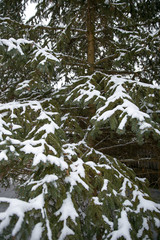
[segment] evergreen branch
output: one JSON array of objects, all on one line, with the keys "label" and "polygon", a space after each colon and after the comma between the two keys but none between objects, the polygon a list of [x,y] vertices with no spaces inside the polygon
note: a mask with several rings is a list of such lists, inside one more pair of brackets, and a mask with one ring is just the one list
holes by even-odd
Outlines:
[{"label": "evergreen branch", "polygon": [[123,70],[125,71],[121,70],[105,70],[105,67],[99,67],[95,66],[96,70],[100,71],[98,70],[102,71],[101,70],[107,74],[115,75],[118,74],[123,74],[121,75],[129,74],[130,76],[130,74],[135,76],[140,74],[140,73],[144,72],[144,70],[135,72],[136,71],[127,71]]},{"label": "evergreen branch", "polygon": [[108,61],[108,59],[115,59],[113,58],[118,57],[119,54],[115,53],[117,54],[113,54],[101,59],[96,62],[95,61],[95,65],[101,64],[102,63]]},{"label": "evergreen branch", "polygon": [[[44,30],[48,31],[59,30],[63,31],[67,28],[65,27],[53,27],[41,25],[36,25],[36,26],[23,23],[18,22],[9,18],[1,18],[0,16],[0,23],[4,23],[4,21],[8,23],[9,24],[14,24],[14,26],[18,26],[22,28],[23,29],[38,30]],[[84,33],[86,33],[86,30],[73,28],[70,28],[71,31],[79,32]]]},{"label": "evergreen branch", "polygon": [[107,147],[104,147],[97,150],[100,151],[108,149],[111,149],[119,147],[124,147],[122,146],[130,145],[136,143],[135,141],[130,141],[132,142],[127,142],[123,144],[119,144]]},{"label": "evergreen branch", "polygon": [[[116,25],[115,27],[111,26],[108,25],[106,30],[106,27],[104,30],[104,28],[96,30],[95,33],[95,34],[97,33],[106,32],[107,29],[111,29],[113,32],[113,28],[115,30],[121,30],[121,28],[124,32],[124,30],[128,32],[126,33],[135,33],[135,31],[133,31],[133,30],[135,27],[139,27],[146,26],[150,24],[155,24],[159,23],[160,25],[160,21],[159,18],[154,18],[156,19],[148,19],[148,20],[144,22],[140,21],[142,22],[134,22],[134,25],[133,23],[131,24],[121,26],[123,25]],[[131,29],[131,30],[127,30],[130,29]]]},{"label": "evergreen branch", "polygon": [[[77,64],[82,63],[86,65],[88,63],[86,61],[72,56],[62,54],[58,54],[58,58],[59,57],[65,60],[69,60],[74,61],[72,60],[76,61],[76,63],[75,62],[70,65],[77,65]],[[68,61],[67,64],[68,66]],[[77,62],[78,61],[78,63]]]},{"label": "evergreen branch", "polygon": [[133,29],[134,27],[138,27],[147,26],[147,25],[159,23],[160,25],[160,21],[157,17],[157,19],[148,19],[148,20],[144,22],[140,21],[142,22],[138,22],[136,23],[123,26],[122,25],[116,26],[116,28],[113,27],[112,29],[119,29],[117,28],[127,29],[128,31],[129,28]]}]

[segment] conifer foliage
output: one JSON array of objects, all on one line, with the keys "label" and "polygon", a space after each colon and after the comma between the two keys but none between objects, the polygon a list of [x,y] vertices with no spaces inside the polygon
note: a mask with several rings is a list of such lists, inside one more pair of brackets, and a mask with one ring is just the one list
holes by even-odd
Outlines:
[{"label": "conifer foliage", "polygon": [[[144,1],[96,1],[90,0],[80,1],[44,1],[32,1],[37,3],[37,11],[30,23],[25,24],[20,17],[26,2],[20,1],[18,18],[14,19],[12,13],[18,5],[7,6],[5,1],[0,2],[6,8],[6,16],[2,10],[0,20],[0,103],[0,177],[1,185],[5,186],[14,181],[16,188],[17,198],[0,197],[0,204],[6,207],[0,213],[0,239],[33,240],[47,239],[52,240],[78,239],[95,240],[110,239],[114,240],[123,239],[158,239],[160,232],[160,205],[153,200],[148,192],[146,179],[137,177],[133,171],[113,156],[97,148],[102,143],[105,148],[113,135],[127,143],[129,137],[140,145],[150,139],[158,144],[160,140],[159,102],[160,88],[158,84],[158,66],[152,66],[153,61],[158,62],[157,45],[159,31],[158,27],[159,3],[147,20],[142,12],[149,11]],[[36,24],[45,17],[50,19],[47,26]],[[149,45],[148,39],[144,42],[145,36],[150,36],[153,46]],[[141,71],[135,70],[138,65]]]}]

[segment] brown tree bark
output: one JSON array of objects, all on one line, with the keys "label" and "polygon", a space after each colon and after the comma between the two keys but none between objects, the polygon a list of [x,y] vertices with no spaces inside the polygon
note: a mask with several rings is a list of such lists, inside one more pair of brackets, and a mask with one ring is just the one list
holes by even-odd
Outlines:
[{"label": "brown tree bark", "polygon": [[94,0],[87,0],[87,41],[88,45],[87,54],[87,60],[89,65],[89,69],[88,73],[91,74],[94,72],[95,55],[95,35],[94,37],[95,25],[94,27],[95,22],[94,19],[95,21],[94,15],[95,17],[94,8]]}]

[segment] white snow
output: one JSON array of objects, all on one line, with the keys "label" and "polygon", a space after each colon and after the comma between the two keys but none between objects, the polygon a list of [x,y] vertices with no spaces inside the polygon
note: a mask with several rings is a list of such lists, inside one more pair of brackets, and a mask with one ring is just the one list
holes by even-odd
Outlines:
[{"label": "white snow", "polygon": [[118,129],[123,130],[127,122],[128,116],[126,114],[122,119],[118,127]]},{"label": "white snow", "polygon": [[35,55],[35,59],[34,57],[35,61],[39,56],[43,56],[45,58],[39,63],[43,65],[45,64],[45,63],[48,59],[54,61],[59,62],[58,58],[55,57],[51,51],[51,50],[46,47],[45,48],[41,48],[38,44],[37,46],[37,49],[35,50],[33,54]]},{"label": "white snow", "polygon": [[10,224],[11,216],[15,215],[19,218],[18,219],[12,231],[12,236],[15,236],[20,229],[23,222],[24,217],[24,213],[31,210],[32,209],[42,209],[44,202],[43,196],[42,194],[40,195],[34,199],[32,199],[29,203],[24,201],[13,198],[5,198],[1,197],[0,200],[0,202],[4,202],[9,203],[9,206],[5,212],[0,213],[0,221],[1,219],[0,228],[0,233],[2,234],[4,228],[8,226]]},{"label": "white snow", "polygon": [[15,124],[14,124],[12,128],[13,132],[14,131],[18,129],[22,128],[22,126]]},{"label": "white snow", "polygon": [[121,216],[118,220],[118,230],[116,230],[109,234],[108,237],[112,237],[109,239],[114,240],[116,240],[121,237],[123,237],[127,240],[132,240],[131,236],[130,235],[130,229],[132,228],[129,222],[126,211],[124,210],[121,211]]},{"label": "white snow", "polygon": [[150,196],[149,195],[140,191],[136,185],[135,187],[135,191],[134,189],[132,193],[133,195],[132,201],[134,201],[132,202],[136,201],[137,198],[139,201],[137,208],[138,209],[134,212],[139,213],[142,209],[144,213],[146,211],[148,210],[152,212],[153,211],[158,212],[156,213],[160,213],[160,204],[154,202],[150,200],[149,200],[145,198]]},{"label": "white snow", "polygon": [[0,161],[5,160],[7,161],[8,159],[7,154],[6,156],[7,150],[2,150],[0,153]]},{"label": "white snow", "polygon": [[120,122],[118,128],[119,130],[123,130],[130,119],[136,119],[138,123],[139,129],[140,129],[142,133],[149,129],[151,129],[160,135],[160,131],[152,125],[152,122],[150,117],[149,114],[140,110],[131,97],[127,91],[127,89],[128,88],[124,87],[124,84],[128,83],[133,85],[136,84],[146,88],[146,87],[156,89],[160,89],[160,87],[155,86],[150,84],[143,84],[136,81],[132,81],[129,77],[116,76],[112,76],[110,80],[107,83],[108,89],[107,93],[109,93],[108,97],[105,101],[100,108],[98,108],[96,113],[94,117],[92,117],[92,121],[95,122],[95,121],[100,122],[104,122],[104,123],[109,120],[112,116],[116,116]]},{"label": "white snow", "polygon": [[154,218],[155,224],[157,228],[160,228],[160,219],[156,218]]},{"label": "white snow", "polygon": [[75,172],[81,176],[83,178],[85,178],[85,171],[83,165],[84,163],[79,157],[78,160],[70,165],[71,168],[73,172]]},{"label": "white snow", "polygon": [[52,164],[54,164],[60,167],[62,171],[63,170],[68,168],[68,164],[64,161],[64,157],[62,156],[58,158],[58,157],[52,155],[48,155],[47,158],[48,161]]},{"label": "white snow", "polygon": [[137,234],[138,239],[140,239],[142,236],[145,229],[148,230],[149,228],[148,221],[147,223],[147,218],[143,218],[142,228],[140,229],[139,230]]},{"label": "white snow", "polygon": [[132,201],[129,201],[128,199],[124,201],[123,206],[128,206],[132,207],[134,205],[130,202]]},{"label": "white snow", "polygon": [[104,215],[102,215],[103,219],[105,222],[106,223],[109,225],[110,225],[112,231],[113,229],[113,222],[112,222]]},{"label": "white snow", "polygon": [[72,192],[74,187],[74,186],[78,185],[76,184],[78,183],[82,184],[85,189],[88,190],[89,190],[89,186],[82,180],[77,171],[75,172],[70,172],[70,175],[69,176],[65,178],[65,182],[68,183],[70,183],[70,192]]},{"label": "white snow", "polygon": [[42,235],[43,230],[42,223],[37,223],[34,228],[32,232],[32,234],[30,240],[40,240]]},{"label": "white snow", "polygon": [[10,147],[9,147],[11,152],[14,152],[15,151],[15,147],[11,145]]},{"label": "white snow", "polygon": [[[50,133],[54,136],[56,129],[59,129],[59,126],[55,123],[53,118],[56,113],[57,112],[53,112],[54,106],[52,106],[52,109],[46,111],[42,106],[41,101],[33,101],[15,102],[10,103],[0,104],[0,111],[3,111],[2,116],[0,113],[0,136],[1,140],[4,140],[2,136],[7,135],[5,140],[0,143],[1,145],[6,143],[6,141],[10,142],[10,149],[12,152],[15,151],[15,145],[21,146],[20,151],[22,151],[26,154],[33,154],[33,166],[37,165],[40,161],[45,162],[49,161],[53,164],[60,166],[63,170],[69,166],[65,162],[63,156],[59,158],[55,156],[51,155],[46,156],[44,153],[45,151],[45,146],[47,146],[50,151],[57,156],[57,152],[54,147],[46,142],[46,138]],[[12,133],[8,130],[11,128],[13,132],[19,129],[24,127],[20,125],[11,120],[12,124],[10,125],[3,120],[6,114],[10,114],[11,119],[16,119],[17,117],[13,111],[17,109],[21,109],[21,115],[26,114],[28,107],[34,112],[39,112],[39,116],[38,116],[36,121],[41,121],[45,120],[45,123],[41,127],[37,128],[36,125],[32,128],[28,135],[32,133],[33,137],[27,140],[21,141],[15,138],[11,137]],[[8,160],[7,153],[8,151],[4,150],[0,152],[0,160]],[[35,140],[36,135],[43,130],[44,133],[39,140]],[[4,109],[7,112],[4,114]]]},{"label": "white snow", "polygon": [[[90,78],[91,78],[89,75],[89,79],[88,81],[86,77],[86,82],[84,84],[80,84],[72,90],[69,96],[67,97],[66,102],[70,100],[75,93],[77,97],[74,98],[74,102],[79,102],[84,100],[85,103],[89,102],[92,99],[94,99],[94,101],[101,100],[105,100],[105,97],[101,96],[101,92],[97,90],[95,86],[92,83],[91,85]],[[81,78],[80,81],[82,80]]]},{"label": "white snow", "polygon": [[[109,118],[114,114],[119,111],[121,111],[125,117],[121,123],[120,125],[120,129],[122,129],[125,125],[127,121],[127,116],[129,116],[136,119],[140,121],[140,122],[145,121],[145,118],[150,118],[149,115],[139,110],[139,109],[135,104],[128,100],[129,99],[129,95],[123,94],[123,92],[119,92],[119,88],[117,93],[117,90],[112,96],[107,99],[107,101],[103,107],[99,108],[97,112],[97,116],[100,115],[97,119],[97,121],[101,121],[101,120],[105,121]],[[118,99],[122,98],[123,102],[121,105],[120,103],[111,110],[107,110],[107,108],[109,105],[109,104],[114,102]],[[101,116],[100,114],[105,108],[106,110]],[[127,99],[126,97],[127,95]]]},{"label": "white snow", "polygon": [[150,200],[145,199],[143,196],[143,194],[140,194],[138,195],[139,203],[136,211],[137,213],[140,212],[141,208],[144,212],[148,210],[153,211],[155,211],[160,213],[160,210],[159,211],[156,209],[160,209],[160,208],[160,204],[158,204]]},{"label": "white snow", "polygon": [[111,166],[110,166],[107,164],[99,164],[98,162],[97,167],[104,168],[108,170],[108,169],[112,169]]},{"label": "white snow", "polygon": [[74,223],[76,223],[75,220],[77,216],[78,218],[78,214],[75,209],[72,201],[70,193],[68,191],[67,196],[67,197],[63,202],[63,203],[61,207],[55,214],[57,216],[61,214],[60,219],[58,220],[63,221],[67,220],[68,217],[70,217]]},{"label": "white snow", "polygon": [[96,169],[97,165],[95,162],[91,161],[88,161],[84,163],[89,166],[98,174],[100,174],[100,171]]},{"label": "white snow", "polygon": [[121,189],[120,187],[120,191],[121,195],[125,197],[126,195],[127,189],[127,185],[131,190],[132,186],[131,181],[129,179],[125,178],[124,179]]},{"label": "white snow", "polygon": [[73,144],[65,144],[63,147],[64,155],[68,155],[67,156],[70,161],[74,155],[75,157],[75,150],[74,152],[75,145]]},{"label": "white snow", "polygon": [[33,42],[35,41],[30,41],[25,39],[19,38],[21,39],[8,38],[10,39],[0,39],[0,45],[8,47],[7,51],[16,50],[22,55],[24,55],[24,53],[22,49],[22,45],[28,44],[29,45],[33,48],[35,49],[32,54],[33,56],[33,57],[32,61],[40,59],[39,57],[41,57],[43,58],[40,62],[39,64],[44,65],[44,64],[47,60],[56,61],[54,62],[59,62],[59,59],[53,55],[55,55],[56,54],[47,47],[44,47],[44,48],[40,46],[40,44]]},{"label": "white snow", "polygon": [[18,51],[21,55],[25,55],[24,54],[21,47],[20,46],[20,45],[27,44],[33,44],[33,41],[29,41],[25,39],[19,39],[17,40],[13,38],[9,38],[11,39],[0,39],[0,45],[4,45],[8,47],[8,51],[11,51],[13,49],[19,50]]},{"label": "white snow", "polygon": [[101,191],[107,191],[107,188],[109,181],[108,179],[104,179],[104,183],[102,188]]},{"label": "white snow", "polygon": [[54,184],[57,179],[58,181],[58,177],[54,174],[47,174],[43,179],[36,181],[31,181],[27,184],[30,185],[35,185],[32,187],[32,191],[36,190],[39,186],[44,185],[42,184],[53,182]]},{"label": "white snow", "polygon": [[73,203],[71,197],[70,193],[68,191],[67,196],[67,197],[63,202],[63,203],[61,207],[55,214],[57,216],[61,214],[60,219],[59,217],[59,221],[63,221],[63,228],[61,232],[61,234],[59,238],[59,240],[61,240],[65,239],[66,236],[70,235],[74,235],[74,234],[73,230],[68,227],[67,224],[67,220],[70,216],[71,220],[75,223],[73,224],[77,224],[76,221],[76,217],[77,219],[78,215],[77,211],[76,211]]},{"label": "white snow", "polygon": [[95,205],[103,205],[103,203],[99,201],[99,198],[97,197],[92,197],[93,200]]}]

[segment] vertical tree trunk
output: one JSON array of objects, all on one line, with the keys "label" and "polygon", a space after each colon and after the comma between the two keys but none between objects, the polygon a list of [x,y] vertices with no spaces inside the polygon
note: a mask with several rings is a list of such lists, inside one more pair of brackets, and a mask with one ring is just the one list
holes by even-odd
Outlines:
[{"label": "vertical tree trunk", "polygon": [[94,0],[87,0],[87,41],[88,45],[87,54],[87,60],[90,67],[89,68],[89,74],[92,74],[94,71],[95,55],[95,42],[94,29],[95,31],[94,23],[95,25],[94,18]]}]

